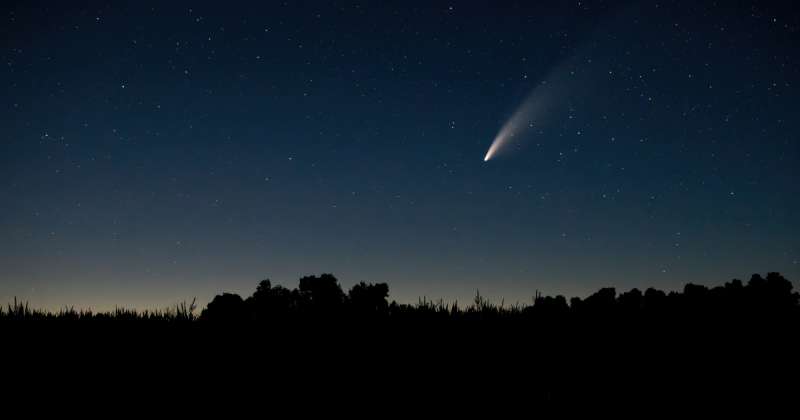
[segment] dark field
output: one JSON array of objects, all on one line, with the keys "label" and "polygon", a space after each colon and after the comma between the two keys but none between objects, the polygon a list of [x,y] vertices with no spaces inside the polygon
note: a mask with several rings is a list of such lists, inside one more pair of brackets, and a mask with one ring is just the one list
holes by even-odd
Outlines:
[{"label": "dark field", "polygon": [[9,305],[0,318],[3,337],[14,337],[3,345],[14,377],[34,388],[47,381],[83,384],[66,393],[114,382],[114,399],[155,392],[151,397],[168,402],[247,401],[258,396],[297,405],[297,410],[317,410],[322,401],[346,401],[356,396],[368,406],[408,408],[440,404],[455,411],[507,407],[508,412],[593,407],[625,411],[648,407],[705,407],[729,410],[745,404],[780,408],[794,401],[798,320],[798,293],[776,272],[763,279],[755,274],[746,285],[736,280],[714,289],[688,284],[682,294],[632,290],[617,296],[613,289],[603,289],[584,300],[535,296],[532,305],[497,306],[478,295],[470,305],[462,307],[424,300],[412,305],[387,303],[388,286],[359,284],[344,295],[333,275],[305,277],[293,292],[262,281],[254,295],[243,300],[238,295],[220,294],[198,315],[194,304],[154,312],[119,309],[112,313],[94,313],[65,309],[57,313],[31,309],[20,303]]}]

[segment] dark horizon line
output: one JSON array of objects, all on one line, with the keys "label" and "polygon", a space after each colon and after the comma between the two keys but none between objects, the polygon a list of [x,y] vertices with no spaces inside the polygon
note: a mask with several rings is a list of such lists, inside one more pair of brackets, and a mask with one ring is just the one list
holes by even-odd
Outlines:
[{"label": "dark horizon line", "polygon": [[36,316],[55,317],[74,315],[81,317],[132,315],[146,317],[182,317],[199,318],[212,311],[216,302],[229,301],[215,305],[220,308],[241,305],[251,307],[246,312],[253,312],[257,306],[270,306],[269,311],[280,311],[284,314],[305,312],[310,308],[324,304],[326,311],[338,311],[337,307],[365,305],[372,310],[398,312],[413,310],[459,311],[489,310],[513,313],[539,307],[549,307],[574,310],[588,306],[596,306],[594,302],[605,301],[599,306],[620,305],[633,307],[644,306],[646,302],[673,300],[689,295],[696,300],[710,301],[723,295],[728,299],[734,294],[759,294],[775,300],[780,295],[797,306],[800,296],[798,292],[792,293],[793,285],[777,272],[768,272],[766,279],[755,273],[745,286],[739,278],[711,288],[704,285],[685,283],[683,292],[671,291],[667,293],[649,286],[644,292],[635,287],[629,291],[618,294],[615,287],[604,287],[586,298],[573,297],[568,300],[562,295],[544,296],[536,290],[531,304],[518,302],[505,306],[503,298],[499,305],[480,295],[480,291],[476,289],[476,297],[467,306],[459,307],[458,300],[446,303],[443,298],[428,300],[425,295],[419,296],[416,303],[387,302],[389,288],[386,283],[357,283],[345,294],[334,275],[323,273],[319,278],[313,275],[301,278],[299,286],[292,291],[280,284],[273,287],[268,279],[261,281],[252,296],[242,299],[240,295],[223,292],[202,308],[195,306],[196,296],[188,306],[185,301],[160,309],[148,310],[128,309],[115,305],[115,310],[93,312],[90,308],[76,310],[66,305],[56,312],[42,309],[30,309],[28,300],[24,304],[15,297],[13,306],[9,301],[7,309],[0,306],[0,317],[8,317],[14,314],[36,314]]}]

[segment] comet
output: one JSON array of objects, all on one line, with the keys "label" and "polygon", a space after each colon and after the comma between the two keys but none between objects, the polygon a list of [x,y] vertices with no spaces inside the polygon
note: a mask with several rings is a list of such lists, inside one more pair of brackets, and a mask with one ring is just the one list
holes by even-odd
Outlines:
[{"label": "comet", "polygon": [[494,157],[514,141],[518,142],[523,141],[527,132],[531,130],[535,123],[540,122],[547,110],[547,105],[551,96],[550,89],[545,88],[546,84],[543,84],[533,90],[512,115],[500,129],[489,149],[484,159],[485,162]]},{"label": "comet", "polygon": [[527,132],[531,130],[534,124],[541,121],[541,117],[545,114],[546,110],[547,100],[550,96],[544,87],[534,89],[499,130],[483,160],[487,161],[495,156],[514,141],[518,142],[523,141]]}]

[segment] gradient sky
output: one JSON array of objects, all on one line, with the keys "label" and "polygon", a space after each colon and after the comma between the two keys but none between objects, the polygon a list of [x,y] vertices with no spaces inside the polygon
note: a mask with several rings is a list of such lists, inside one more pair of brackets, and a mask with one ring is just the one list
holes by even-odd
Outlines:
[{"label": "gradient sky", "polygon": [[[741,1],[535,2],[530,1],[204,2],[42,2],[2,1],[0,96],[0,304],[18,298],[38,308],[160,308],[196,297],[201,307],[222,291],[250,296],[262,278],[294,289],[302,276],[333,272],[346,291],[358,281],[389,283],[391,299],[407,304],[422,296],[469,304],[478,289],[493,302],[530,302],[533,293],[585,297],[602,287],[679,290],[688,282],[712,286],[776,270],[796,284],[800,279],[800,202],[798,154],[800,15],[790,2]],[[529,126],[487,163],[484,158],[497,133],[527,100],[538,104],[523,120]]]}]

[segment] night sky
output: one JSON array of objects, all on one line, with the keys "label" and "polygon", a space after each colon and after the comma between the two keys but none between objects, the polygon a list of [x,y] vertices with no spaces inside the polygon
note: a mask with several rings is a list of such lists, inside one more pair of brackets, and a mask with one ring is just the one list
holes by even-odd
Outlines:
[{"label": "night sky", "polygon": [[[535,2],[531,1],[205,2],[4,2],[0,6],[0,303],[21,299],[36,308],[158,309],[196,297],[201,307],[222,291],[250,296],[262,278],[293,289],[301,276],[333,273],[346,291],[359,281],[389,283],[391,302],[416,303],[418,296],[468,304],[479,290],[494,303],[530,303],[534,292],[583,298],[603,287],[681,290],[686,282],[711,286],[776,270],[797,285],[800,279],[799,97],[800,14],[791,2],[743,1]],[[489,161],[483,160],[501,128],[514,116],[517,130]]]}]

